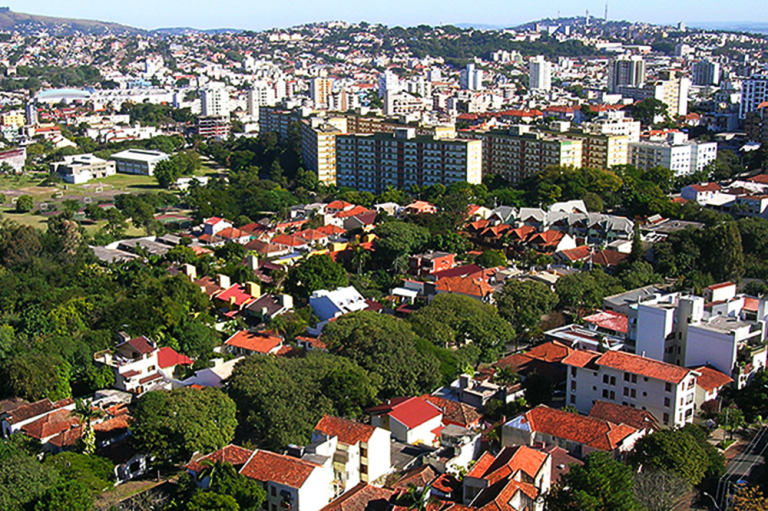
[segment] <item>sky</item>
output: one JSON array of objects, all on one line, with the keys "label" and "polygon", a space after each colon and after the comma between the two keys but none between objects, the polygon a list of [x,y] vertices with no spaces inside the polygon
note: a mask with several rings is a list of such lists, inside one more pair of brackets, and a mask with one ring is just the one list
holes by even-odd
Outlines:
[{"label": "sky", "polygon": [[[411,26],[424,23],[432,25],[469,23],[499,26],[512,26],[548,17],[584,15],[588,8],[591,15],[603,16],[606,1],[587,0],[576,2],[569,0],[386,0],[363,0],[332,2],[309,0],[266,1],[262,0],[141,0],[119,1],[91,0],[11,0],[11,10],[25,13],[116,22],[141,28],[190,27],[202,29],[225,28],[260,30],[276,27],[287,27],[309,22],[339,20],[354,22],[361,21],[391,25]],[[668,25],[682,20],[692,27],[697,22],[768,22],[767,0],[735,0],[729,3],[719,0],[608,0],[608,18]]]}]

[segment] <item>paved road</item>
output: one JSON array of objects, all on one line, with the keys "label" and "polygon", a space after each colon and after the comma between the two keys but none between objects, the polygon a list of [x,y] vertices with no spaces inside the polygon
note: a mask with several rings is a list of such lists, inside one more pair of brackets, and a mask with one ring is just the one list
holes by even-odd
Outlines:
[{"label": "paved road", "polygon": [[739,454],[728,463],[725,474],[720,480],[718,484],[717,499],[721,509],[725,509],[728,495],[733,492],[735,487],[739,481],[744,481],[753,482],[757,476],[762,471],[764,462],[764,455],[768,450],[768,426],[762,426],[755,434]]}]

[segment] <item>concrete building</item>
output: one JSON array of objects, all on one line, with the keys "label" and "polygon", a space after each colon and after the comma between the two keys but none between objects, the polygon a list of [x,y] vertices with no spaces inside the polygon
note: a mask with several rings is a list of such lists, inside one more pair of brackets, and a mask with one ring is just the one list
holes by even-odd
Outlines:
[{"label": "concrete building", "polygon": [[328,109],[329,99],[332,92],[334,81],[332,78],[320,77],[316,77],[312,79],[310,87],[310,96],[314,103],[316,109]]},{"label": "concrete building", "polygon": [[231,124],[228,116],[201,116],[196,119],[195,131],[200,137],[207,138],[224,139],[229,136],[231,129]]},{"label": "concrete building", "polygon": [[629,143],[629,163],[645,170],[658,166],[668,168],[674,171],[676,176],[688,175],[702,170],[717,158],[717,142],[689,142],[687,134],[680,132],[670,132],[664,141],[657,141],[647,140]]},{"label": "concrete building", "polygon": [[316,117],[301,121],[302,153],[304,168],[313,171],[317,175],[319,182],[327,185],[336,184],[336,137],[347,132],[347,119],[342,117],[325,119]]},{"label": "concrete building", "polygon": [[133,149],[129,149],[110,156],[109,160],[114,161],[116,165],[117,172],[132,174],[139,174],[152,176],[157,163],[168,158],[170,156],[160,151]]},{"label": "concrete building", "polygon": [[201,106],[202,110],[201,113],[203,117],[215,116],[218,117],[228,117],[230,113],[230,105],[229,94],[223,83],[215,82],[211,82],[204,88],[200,90]]},{"label": "concrete building", "polygon": [[395,398],[369,410],[371,417],[371,425],[388,430],[396,440],[410,444],[424,444],[428,446],[435,444],[438,438],[437,434],[442,425],[443,419],[443,411],[427,400],[416,397],[407,398]]},{"label": "concrete building", "polygon": [[697,375],[695,371],[650,358],[618,351],[610,351],[603,353],[576,350],[561,362],[568,367],[567,403],[576,407],[580,413],[588,413],[598,400],[602,400],[648,411],[653,414],[660,423],[668,427],[681,427],[688,423],[693,422],[695,409],[696,379]]},{"label": "concrete building", "polygon": [[0,151],[0,167],[4,166],[5,163],[14,172],[18,173],[23,171],[26,161],[26,147],[22,147],[3,151]]},{"label": "concrete building", "polygon": [[645,61],[639,56],[631,56],[623,55],[611,61],[609,65],[608,80],[608,84],[609,92],[614,94],[619,92],[622,87],[640,87],[645,83],[646,77],[646,68]]},{"label": "concrete building", "polygon": [[116,174],[116,163],[98,158],[90,154],[65,156],[63,161],[49,164],[51,172],[60,174],[63,180],[68,183],[75,184],[80,184],[85,183],[93,179],[97,179],[110,176]]},{"label": "concrete building", "polygon": [[436,184],[448,184],[465,181],[474,184],[480,184],[482,179],[482,143],[478,141],[453,139],[442,139],[426,136],[417,136],[414,128],[396,129],[394,135],[374,134],[338,135],[336,148],[337,164],[337,185],[380,194],[389,187],[401,189],[414,185],[425,186]]},{"label": "concrete building", "polygon": [[756,111],[761,104],[768,101],[768,73],[757,74],[742,82],[741,102],[739,108],[739,119],[746,119],[748,113]]},{"label": "concrete building", "polygon": [[621,86],[616,92],[625,97],[639,101],[651,98],[657,99],[667,105],[668,113],[671,117],[685,116],[688,112],[688,94],[690,86],[690,79],[674,71],[667,71],[659,74],[659,78],[648,82],[642,87]]},{"label": "concrete building", "polygon": [[720,82],[720,64],[709,60],[703,60],[696,63],[692,66],[693,84],[697,86],[717,86]]},{"label": "concrete building", "polygon": [[466,65],[466,68],[460,72],[460,87],[465,90],[475,91],[483,89],[483,71],[475,68],[474,62]]},{"label": "concrete building", "polygon": [[38,114],[37,105],[34,100],[29,100],[25,105],[26,125],[31,126],[36,126],[38,123]]},{"label": "concrete building", "polygon": [[379,76],[379,86],[378,91],[379,97],[384,98],[386,93],[396,94],[401,91],[400,80],[398,75],[391,71],[387,70]]},{"label": "concrete building", "polygon": [[755,111],[749,112],[746,114],[745,123],[745,130],[748,140],[752,142],[764,143],[768,141],[768,101],[760,104]]},{"label": "concrete building", "polygon": [[529,86],[532,91],[549,91],[551,87],[552,64],[546,61],[543,56],[537,56],[530,59],[529,64],[529,73],[530,77]]},{"label": "concrete building", "polygon": [[159,350],[154,342],[142,336],[124,341],[111,350],[95,353],[94,360],[98,363],[106,365],[112,368],[115,376],[114,388],[141,395],[146,391],[170,388],[170,384],[160,372],[158,357]]}]

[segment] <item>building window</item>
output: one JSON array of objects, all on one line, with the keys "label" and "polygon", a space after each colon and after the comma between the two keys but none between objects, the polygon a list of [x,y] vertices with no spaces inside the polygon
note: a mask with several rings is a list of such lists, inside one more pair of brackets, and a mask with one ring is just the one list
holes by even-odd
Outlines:
[{"label": "building window", "polygon": [[611,376],[610,379],[610,385],[616,385],[616,378],[615,376]]},{"label": "building window", "polygon": [[360,453],[361,457],[366,458],[367,458],[367,448],[361,446]]},{"label": "building window", "polygon": [[664,413],[663,416],[663,423],[666,425],[670,424],[669,423],[669,419],[670,417],[668,413]]},{"label": "building window", "polygon": [[636,396],[636,388],[635,390],[634,388],[630,390],[630,396],[631,398],[635,398]]},{"label": "building window", "polygon": [[575,404],[576,400],[576,396],[575,395],[571,395],[570,398],[570,402],[571,404]]},{"label": "building window", "polygon": [[608,384],[609,382],[609,377],[606,373],[604,376],[603,374],[603,382],[604,384]]},{"label": "building window", "polygon": [[576,391],[577,383],[576,381],[571,381],[571,391]]},{"label": "building window", "polygon": [[368,474],[368,466],[363,464],[361,464],[361,469],[360,467],[361,474]]},{"label": "building window", "polygon": [[577,373],[577,369],[576,367],[572,367],[571,370],[571,375],[572,377],[576,377]]},{"label": "building window", "polygon": [[609,395],[609,391],[607,389],[603,389],[602,392],[602,397],[607,399]]},{"label": "building window", "polygon": [[270,489],[270,493],[272,497],[275,497],[276,495],[276,487],[272,486]]},{"label": "building window", "polygon": [[667,392],[671,392],[672,390],[672,384],[667,382],[666,384],[665,382],[665,391]]},{"label": "building window", "polygon": [[615,400],[615,391],[611,390],[609,395],[609,399],[614,400]]},{"label": "building window", "polygon": [[670,405],[670,398],[666,397],[664,399],[664,405],[665,407],[669,407]]},{"label": "building window", "polygon": [[629,396],[629,390],[631,390],[627,387],[624,387],[623,390],[623,395],[625,396]]}]

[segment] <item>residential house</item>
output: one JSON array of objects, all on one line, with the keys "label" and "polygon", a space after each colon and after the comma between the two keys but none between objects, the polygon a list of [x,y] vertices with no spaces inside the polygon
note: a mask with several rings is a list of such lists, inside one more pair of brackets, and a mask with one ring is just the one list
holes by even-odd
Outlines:
[{"label": "residential house", "polygon": [[562,361],[568,368],[568,392],[567,403],[574,406],[582,413],[589,413],[595,403],[600,399],[649,411],[666,427],[681,427],[688,423],[693,422],[695,409],[695,394],[697,373],[692,370],[641,356],[619,351],[610,351],[603,353],[577,350]]},{"label": "residential house", "polygon": [[428,202],[424,201],[417,200],[409,204],[403,208],[403,212],[408,215],[425,214],[433,214],[437,213],[437,207]]},{"label": "residential house", "polygon": [[318,511],[327,505],[333,496],[333,475],[330,465],[323,465],[292,457],[263,450],[256,450],[240,471],[240,474],[261,483],[266,493],[266,499],[262,507],[267,511],[275,511],[289,509],[293,511]]},{"label": "residential house", "polygon": [[206,467],[206,461],[210,463],[227,463],[231,465],[238,471],[241,469],[254,453],[254,451],[235,445],[230,444],[205,456],[199,457],[187,465],[186,470],[192,475],[196,485],[201,488],[207,488],[210,484],[210,476],[206,476],[201,480],[199,477]]},{"label": "residential house", "polygon": [[526,245],[537,251],[547,253],[554,253],[566,250],[576,248],[576,240],[566,233],[554,230],[548,230],[546,231],[537,233],[530,235],[526,241]]},{"label": "residential house", "polygon": [[435,444],[442,426],[443,414],[440,408],[425,400],[415,397],[405,397],[388,400],[382,404],[369,410],[371,417],[371,425],[385,429],[391,432],[393,438],[401,442],[412,444],[420,444],[431,445]]},{"label": "residential house", "polygon": [[217,306],[225,311],[224,316],[229,317],[233,317],[245,308],[249,304],[261,296],[261,287],[256,282],[247,282],[244,284],[235,284],[223,290],[214,296],[214,301]]},{"label": "residential house", "polygon": [[320,319],[320,323],[325,323],[330,320],[351,312],[365,310],[368,306],[367,302],[359,292],[352,286],[338,288],[335,290],[320,290],[313,292],[310,297],[309,302],[314,314]]},{"label": "residential house", "polygon": [[231,376],[234,368],[244,357],[238,357],[228,361],[219,358],[211,360],[212,366],[207,368],[196,371],[195,374],[186,380],[174,382],[174,388],[195,386],[210,387],[214,387],[219,388],[223,386],[223,382]]},{"label": "residential house", "polygon": [[524,353],[516,353],[503,358],[493,364],[494,371],[503,368],[508,368],[523,377],[535,373],[545,376],[556,386],[567,381],[566,368],[561,362],[574,351],[569,344],[554,340],[550,340],[531,349]]},{"label": "residential house", "polygon": [[338,493],[344,493],[361,482],[366,483],[372,483],[380,479],[391,471],[390,449],[391,433],[385,429],[352,421],[346,419],[325,415],[315,427],[312,437],[312,443],[326,443],[331,437],[336,438],[335,447],[329,454],[333,459],[334,480],[337,484]]},{"label": "residential house", "polygon": [[727,375],[710,366],[704,366],[692,368],[698,374],[696,382],[696,392],[695,401],[697,409],[701,409],[704,403],[717,403],[716,408],[719,409],[719,403],[718,398],[722,389],[733,383],[733,379]]},{"label": "residential house", "polygon": [[203,226],[203,230],[204,234],[211,236],[217,235],[219,232],[233,227],[233,222],[222,218],[216,217],[212,217],[205,220]]},{"label": "residential house", "polygon": [[255,300],[249,303],[245,306],[244,311],[247,315],[251,316],[261,321],[267,321],[283,314],[293,311],[293,299],[290,295],[284,294],[278,295],[264,294]]},{"label": "residential house", "polygon": [[425,277],[441,271],[447,270],[455,266],[455,254],[451,253],[450,252],[430,252],[422,254],[417,254],[410,257],[409,264],[409,272],[418,277]]},{"label": "residential house", "polygon": [[190,366],[195,362],[190,358],[181,354],[169,347],[161,347],[158,351],[158,366],[166,375],[171,376],[173,375],[177,367],[184,366]]},{"label": "residential house", "polygon": [[448,425],[454,425],[468,429],[479,429],[482,421],[482,416],[477,408],[461,402],[434,395],[425,394],[420,397],[435,406],[443,412],[443,424]]},{"label": "residential house", "polygon": [[389,488],[375,486],[361,482],[342,495],[335,499],[326,506],[321,509],[321,511],[388,511],[391,506],[390,502],[395,494],[395,491]]},{"label": "residential house", "polygon": [[228,353],[238,356],[246,356],[256,354],[260,354],[264,355],[277,353],[283,345],[283,338],[271,331],[265,332],[254,332],[246,330],[242,330],[232,335],[224,344]]},{"label": "residential house", "polygon": [[0,412],[0,422],[2,437],[7,439],[10,435],[20,431],[23,427],[40,419],[52,413],[62,410],[72,410],[76,407],[74,400],[70,398],[63,400],[53,402],[46,398],[34,403],[27,403],[22,401],[12,404],[12,406],[3,406],[2,414]]},{"label": "residential house", "polygon": [[142,336],[127,340],[119,344],[113,349],[96,353],[93,358],[97,363],[104,364],[111,367],[115,375],[115,381],[114,388],[140,395],[148,391],[169,388],[170,384],[161,373],[158,359],[159,349],[154,342]]},{"label": "residential house", "polygon": [[603,451],[611,453],[615,458],[625,458],[633,449],[635,444],[645,433],[625,424],[615,424],[610,422],[551,408],[541,405],[507,422],[502,428],[502,446],[528,445],[532,446],[539,442],[547,445],[554,444],[566,450],[569,454],[578,458],[583,458],[593,451]]},{"label": "residential house", "polygon": [[593,406],[589,414],[589,417],[610,422],[614,424],[625,424],[647,434],[650,434],[661,429],[657,419],[649,411],[609,402],[608,401],[598,400]]},{"label": "residential house", "polygon": [[463,295],[475,299],[484,303],[493,303],[494,288],[482,278],[464,277],[450,277],[440,279],[435,286],[436,294],[450,293]]}]

